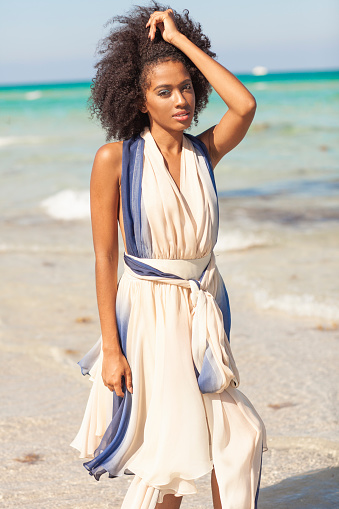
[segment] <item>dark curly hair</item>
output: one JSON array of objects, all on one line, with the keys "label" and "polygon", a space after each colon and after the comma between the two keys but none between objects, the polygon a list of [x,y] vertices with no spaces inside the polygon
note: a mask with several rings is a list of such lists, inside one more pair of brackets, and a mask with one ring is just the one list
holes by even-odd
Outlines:
[{"label": "dark curly hair", "polygon": [[[153,66],[163,61],[175,61],[182,62],[190,75],[195,93],[196,103],[193,122],[197,123],[199,113],[206,106],[211,89],[210,84],[189,58],[174,46],[164,41],[158,28],[153,42],[148,39],[148,30],[145,26],[151,14],[156,10],[164,11],[168,8],[154,1],[148,6],[136,6],[125,15],[117,16],[108,21],[105,26],[115,23],[107,37],[100,41],[96,53],[103,56],[95,65],[96,75],[91,84],[91,93],[88,104],[92,119],[97,116],[106,132],[106,142],[111,139],[126,140],[141,133],[149,123],[148,114],[140,112],[139,107],[143,103],[145,91],[147,87],[147,75]],[[210,49],[210,40],[202,32],[201,25],[190,18],[187,9],[181,15],[174,11],[175,22],[178,30],[211,57],[217,56]]]}]

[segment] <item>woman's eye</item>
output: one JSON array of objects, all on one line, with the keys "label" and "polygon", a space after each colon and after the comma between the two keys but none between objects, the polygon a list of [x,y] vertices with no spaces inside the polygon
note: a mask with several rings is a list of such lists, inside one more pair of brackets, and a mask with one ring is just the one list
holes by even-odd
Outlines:
[{"label": "woman's eye", "polygon": [[165,96],[171,93],[170,92],[169,90],[161,90],[158,95],[161,96]]},{"label": "woman's eye", "polygon": [[192,85],[190,84],[186,84],[184,87],[185,90],[188,90],[192,88]]}]

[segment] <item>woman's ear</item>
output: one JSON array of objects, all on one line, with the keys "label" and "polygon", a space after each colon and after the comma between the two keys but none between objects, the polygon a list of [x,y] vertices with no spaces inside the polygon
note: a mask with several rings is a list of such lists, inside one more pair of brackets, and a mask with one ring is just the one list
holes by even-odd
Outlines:
[{"label": "woman's ear", "polygon": [[140,95],[137,99],[137,106],[140,112],[141,111],[143,113],[147,113],[147,108],[145,104],[146,102],[144,94],[140,94]]},{"label": "woman's ear", "polygon": [[143,113],[147,113],[147,109],[145,105],[142,103],[140,103],[138,107],[141,112]]}]

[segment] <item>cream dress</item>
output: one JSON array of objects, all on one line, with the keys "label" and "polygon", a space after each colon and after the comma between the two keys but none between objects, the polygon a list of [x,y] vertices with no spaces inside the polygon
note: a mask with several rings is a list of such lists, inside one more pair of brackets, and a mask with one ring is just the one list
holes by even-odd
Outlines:
[{"label": "cream dress", "polygon": [[163,158],[148,128],[138,138],[124,142],[122,178],[122,204],[127,247],[123,273],[118,286],[116,312],[122,348],[131,367],[133,379],[133,396],[126,391],[124,398],[119,398],[103,385],[101,374],[102,355],[101,338],[80,363],[83,374],[90,374],[93,384],[80,430],[71,445],[80,451],[80,457],[94,458],[83,465],[98,479],[106,471],[112,477],[133,473],[134,477],[123,503],[122,509],[152,509],[169,493],[179,496],[196,493],[195,480],[215,468],[223,509],[256,509],[260,480],[262,452],[267,449],[265,426],[251,403],[238,388],[239,376],[229,345],[230,313],[226,288],[216,265],[213,253],[218,231],[218,202],[214,178],[207,152],[201,141],[184,134],[182,151],[179,189],[165,166]]}]

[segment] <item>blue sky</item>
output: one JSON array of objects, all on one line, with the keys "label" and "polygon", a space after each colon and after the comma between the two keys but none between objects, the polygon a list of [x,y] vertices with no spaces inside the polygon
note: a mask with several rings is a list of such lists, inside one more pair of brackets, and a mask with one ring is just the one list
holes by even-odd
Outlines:
[{"label": "blue sky", "polygon": [[[227,0],[173,0],[169,5],[177,10],[189,9],[191,16],[202,24],[204,30],[210,37],[219,61],[234,73],[249,72],[254,66],[261,65],[273,71],[284,70],[310,70],[339,68],[339,0],[240,0],[236,2]],[[0,83],[20,83],[79,80],[87,80],[93,76],[94,53],[98,40],[107,33],[103,26],[111,17],[127,10],[132,5],[149,3],[144,1],[116,0],[63,0],[54,1],[42,0],[12,0],[5,3],[1,11],[0,28]]]}]

